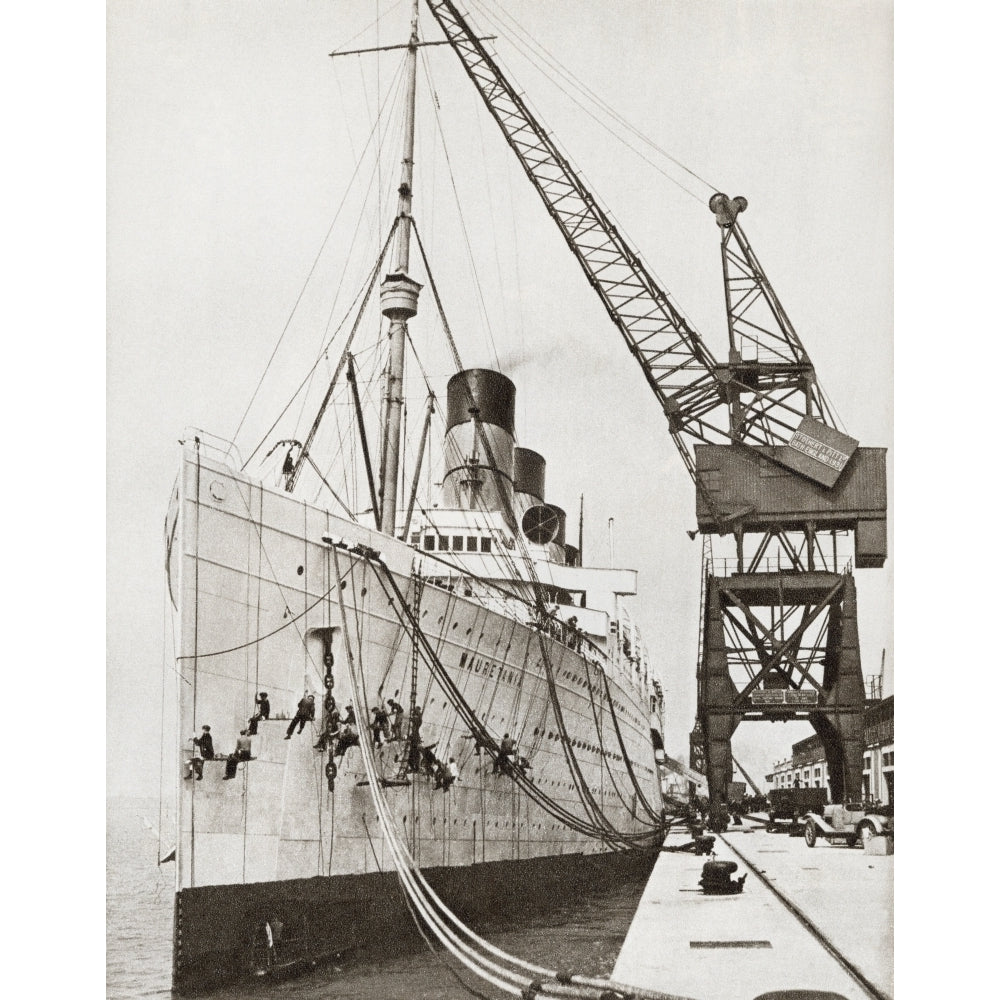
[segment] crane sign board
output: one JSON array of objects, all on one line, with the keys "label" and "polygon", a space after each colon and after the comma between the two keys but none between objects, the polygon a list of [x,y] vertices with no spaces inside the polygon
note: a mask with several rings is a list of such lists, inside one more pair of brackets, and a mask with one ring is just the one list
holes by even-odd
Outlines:
[{"label": "crane sign board", "polygon": [[806,415],[786,447],[777,449],[774,459],[792,470],[827,487],[832,487],[859,444],[857,440],[824,424],[813,417]]},{"label": "crane sign board", "polygon": [[785,705],[797,707],[819,705],[818,690],[805,688],[801,690],[765,690],[757,689],[750,692],[751,704],[755,706],[765,706],[772,707]]}]

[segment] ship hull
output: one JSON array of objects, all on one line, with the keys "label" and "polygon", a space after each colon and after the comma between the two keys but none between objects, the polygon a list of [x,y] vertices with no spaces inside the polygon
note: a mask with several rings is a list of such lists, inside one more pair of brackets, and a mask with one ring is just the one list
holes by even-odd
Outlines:
[{"label": "ship hull", "polygon": [[[195,995],[223,984],[264,974],[291,975],[332,959],[373,959],[420,950],[423,945],[394,870],[239,885],[201,886],[177,893],[174,950],[174,989],[183,995]],[[617,886],[634,884],[638,892],[652,870],[657,855],[655,850],[634,850],[599,854],[579,854],[422,869],[429,884],[454,914],[475,929],[487,921],[494,925],[541,915],[569,900],[579,900]],[[276,941],[269,969],[261,931],[265,923],[289,929],[295,937],[287,943]]]},{"label": "ship hull", "polygon": [[[188,448],[168,523],[168,580],[175,609],[179,724],[175,988],[197,990],[249,971],[276,975],[294,970],[317,954],[364,948],[394,936],[406,911],[393,873],[392,841],[397,838],[460,914],[501,910],[507,897],[564,900],[577,872],[617,871],[637,849],[655,846],[659,793],[650,729],[649,691],[635,663],[583,646],[571,633],[535,619],[533,603],[499,591],[474,573],[443,571],[419,550],[252,480],[197,448]],[[368,772],[357,745],[340,754],[323,742],[322,704],[328,692],[342,709],[352,698],[362,727],[375,703],[390,696],[424,709],[419,743],[442,760],[454,759],[461,776],[447,789],[424,768],[412,771],[405,722],[394,739],[376,739],[374,766],[385,800],[385,826],[373,805]],[[470,711],[497,743],[507,730],[516,738],[521,781],[497,766],[465,722]],[[224,761],[262,690],[271,696],[271,718],[256,723],[250,759]],[[191,771],[191,734],[211,724],[217,757]],[[315,695],[315,719],[289,724],[304,688]],[[436,662],[420,654],[413,619]],[[285,947],[272,944],[279,924]]]}]

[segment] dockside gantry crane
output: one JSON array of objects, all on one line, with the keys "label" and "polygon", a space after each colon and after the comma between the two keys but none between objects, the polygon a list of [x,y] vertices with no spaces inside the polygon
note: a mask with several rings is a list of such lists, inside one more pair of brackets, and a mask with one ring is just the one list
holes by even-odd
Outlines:
[{"label": "dockside gantry crane", "polygon": [[[716,193],[708,202],[720,231],[729,347],[727,361],[717,361],[589,191],[450,0],[426,1],[637,363],[667,418],[670,435],[695,485],[697,526],[702,535],[732,538],[732,559],[705,561],[703,585],[697,719],[692,736],[692,764],[707,775],[713,827],[724,828],[727,787],[733,776],[732,735],[741,720],[808,718],[825,745],[833,802],[861,800],[864,690],[859,648],[854,568],[882,567],[887,556],[885,448],[865,448],[839,429],[817,383],[814,367],[738,221],[748,201]],[[853,558],[838,549],[838,541],[854,534]]]}]

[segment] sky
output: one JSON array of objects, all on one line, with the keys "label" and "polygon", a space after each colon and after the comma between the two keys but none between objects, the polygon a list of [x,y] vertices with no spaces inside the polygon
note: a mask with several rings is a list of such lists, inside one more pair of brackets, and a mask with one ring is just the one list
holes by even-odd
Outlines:
[{"label": "sky", "polygon": [[[344,229],[351,205],[338,209],[380,98],[390,92],[400,53],[330,60],[331,50],[405,41],[408,7],[385,2],[183,3],[109,3],[107,43],[107,793],[156,795],[159,788],[162,672],[169,669],[162,529],[185,427],[199,427],[236,441],[248,455],[315,356],[330,314],[343,306],[377,243],[378,228]],[[893,137],[892,6],[883,2],[607,2],[505,0],[501,9],[568,71],[678,162],[644,148],[645,160],[616,142],[501,37],[494,44],[534,108],[718,357],[726,343],[717,229],[706,202],[713,189],[749,198],[742,224],[810,355],[845,429],[864,445],[890,448],[890,508],[893,494]],[[585,495],[587,561],[606,565],[613,540],[615,563],[639,569],[640,596],[633,605],[667,692],[667,752],[685,756],[695,705],[700,546],[684,533],[694,525],[694,492],[642,376],[526,183],[451,52],[444,46],[423,50],[437,96],[418,98],[427,124],[416,150],[417,224],[446,245],[461,242],[447,206],[451,164],[459,192],[474,199],[465,211],[484,295],[495,299],[486,333],[470,271],[457,250],[436,261],[447,306],[467,364],[503,364],[518,386],[518,440],[548,459],[548,497],[574,515]],[[885,649],[886,693],[894,691],[893,539],[886,569],[857,572],[863,671],[875,674]],[[757,781],[810,727],[746,724],[736,733],[735,752]],[[383,220],[392,214],[395,166],[381,176]],[[438,115],[454,129],[446,156],[430,120]],[[274,363],[242,426],[240,421],[279,338]],[[441,37],[427,10],[421,11],[423,37]]]}]

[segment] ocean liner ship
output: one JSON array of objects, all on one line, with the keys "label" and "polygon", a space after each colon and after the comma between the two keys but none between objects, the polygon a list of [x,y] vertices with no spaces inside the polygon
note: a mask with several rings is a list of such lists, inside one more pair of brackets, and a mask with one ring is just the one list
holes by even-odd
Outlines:
[{"label": "ocean liner ship", "polygon": [[[641,635],[625,606],[638,587],[634,570],[586,564],[582,537],[568,541],[567,514],[546,495],[546,460],[515,434],[515,384],[499,370],[462,367],[445,325],[454,366],[440,411],[430,391],[418,446],[406,445],[403,410],[409,331],[434,272],[414,267],[413,112],[418,42],[415,4],[406,71],[398,209],[349,333],[324,350],[338,362],[311,429],[301,442],[275,434],[266,443],[273,476],[254,475],[232,445],[201,431],[188,432],[166,520],[166,567],[174,617],[179,725],[174,988],[189,993],[236,976],[289,970],[324,955],[392,940],[410,919],[385,838],[400,837],[444,902],[470,921],[482,910],[510,910],[651,867],[663,830],[656,754],[662,750],[663,693]],[[385,362],[376,395],[362,401],[361,338],[366,322]],[[317,430],[337,406],[355,421],[337,456],[319,455]],[[430,430],[442,410],[445,420],[436,481],[427,473]],[[357,459],[356,494],[332,479],[331,462]],[[370,799],[374,779],[392,811],[392,831],[379,822]],[[366,767],[356,742],[373,739],[377,774]],[[208,725],[215,753],[203,760],[197,738]],[[355,698],[348,672],[352,657],[363,682]],[[314,501],[299,494],[309,476],[319,487]]]}]

